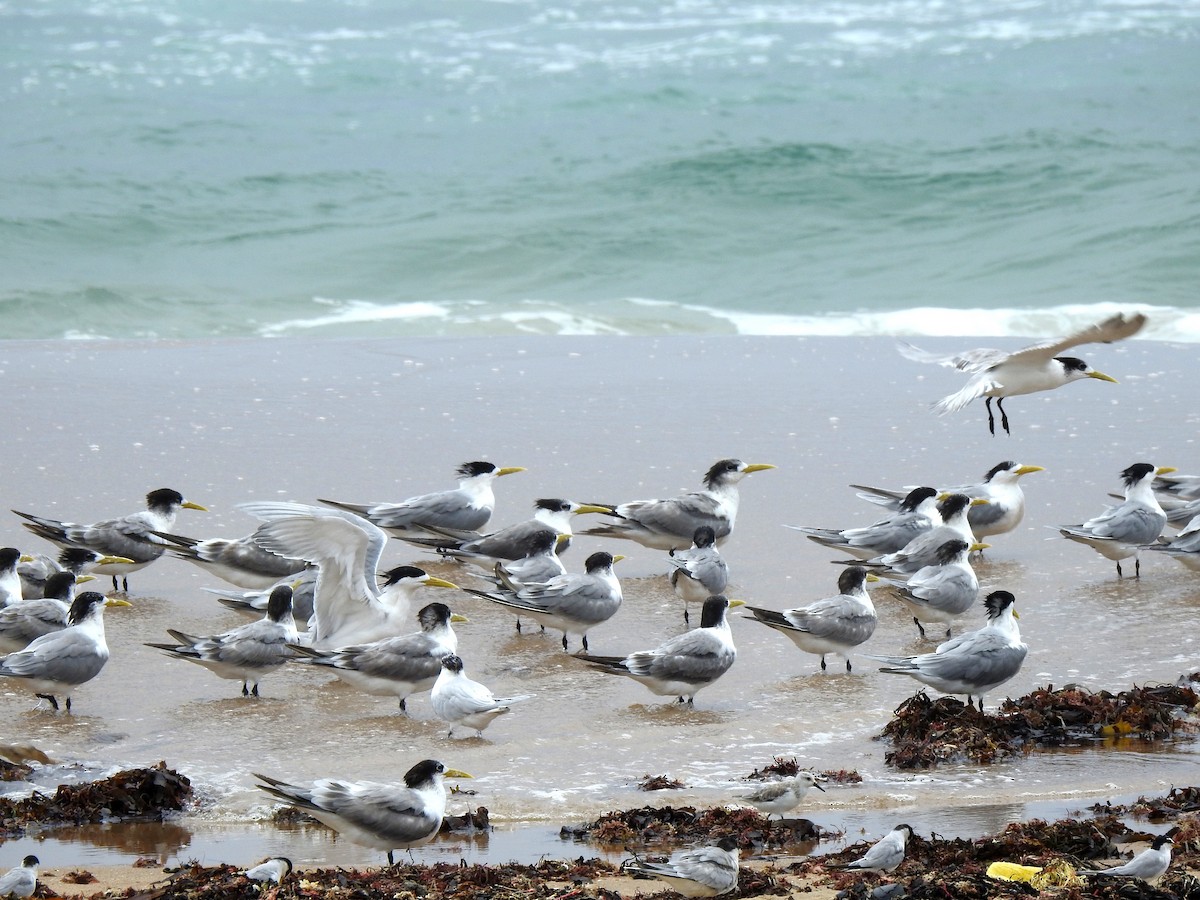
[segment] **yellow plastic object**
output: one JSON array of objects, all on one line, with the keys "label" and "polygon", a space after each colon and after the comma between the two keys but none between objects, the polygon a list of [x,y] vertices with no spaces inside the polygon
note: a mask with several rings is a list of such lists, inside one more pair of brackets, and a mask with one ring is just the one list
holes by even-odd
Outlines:
[{"label": "yellow plastic object", "polygon": [[1041,868],[1014,863],[998,861],[991,864],[988,868],[986,873],[988,877],[1001,880],[1025,882],[1029,882],[1033,876],[1041,872]]}]

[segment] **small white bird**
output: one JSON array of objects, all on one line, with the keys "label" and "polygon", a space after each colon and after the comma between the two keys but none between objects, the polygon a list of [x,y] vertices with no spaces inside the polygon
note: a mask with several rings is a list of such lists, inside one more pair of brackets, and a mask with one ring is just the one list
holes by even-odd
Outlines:
[{"label": "small white bird", "polygon": [[264,676],[279,669],[295,655],[291,647],[299,639],[292,611],[292,589],[284,584],[273,588],[265,617],[259,621],[248,623],[214,636],[198,637],[177,630],[167,629],[178,644],[147,643],[146,646],[164,651],[166,655],[199,664],[219,677],[242,682],[242,696],[259,696],[259,683]]},{"label": "small white bird", "polygon": [[1011,433],[1002,401],[1008,397],[1055,389],[1074,381],[1089,378],[1115,383],[1115,379],[1094,369],[1081,359],[1056,355],[1075,346],[1098,342],[1107,343],[1133,336],[1146,324],[1146,315],[1137,313],[1130,316],[1117,314],[1065,337],[1046,341],[1012,352],[983,348],[950,355],[932,354],[905,342],[899,344],[900,353],[913,361],[934,363],[967,372],[972,376],[963,388],[935,403],[932,408],[939,416],[960,410],[979,397],[985,397],[990,433],[995,434],[995,423],[991,408],[992,399],[996,398],[1004,432]]},{"label": "small white bird", "polygon": [[245,877],[253,881],[270,882],[278,884],[293,871],[293,863],[288,857],[273,857],[245,871]]},{"label": "small white bird", "polygon": [[663,550],[683,550],[691,546],[697,527],[707,525],[713,529],[717,545],[723,545],[732,533],[739,507],[738,481],[750,473],[776,468],[769,464],[747,464],[737,459],[723,459],[712,465],[704,477],[705,489],[662,500],[642,500],[619,504],[602,504],[613,521],[585,530],[584,534],[633,540],[649,548]]},{"label": "small white bird", "polygon": [[959,636],[939,645],[934,652],[908,657],[872,656],[868,658],[888,663],[880,672],[907,675],[943,693],[967,695],[969,705],[976,696],[982,712],[984,694],[1013,678],[1019,672],[1029,648],[1021,641],[1013,595],[1006,591],[994,591],[985,598],[988,622],[983,628]]},{"label": "small white bird", "polygon": [[71,711],[71,696],[74,689],[96,677],[108,661],[109,651],[104,632],[103,613],[105,606],[131,606],[126,600],[108,599],[98,592],[85,592],[77,596],[69,609],[66,628],[36,638],[25,649],[9,654],[0,660],[0,676],[12,678],[30,688],[38,698],[47,700],[55,710],[59,709],[58,694],[64,697],[66,711]]},{"label": "small white bird", "polygon": [[500,477],[525,471],[523,467],[499,467],[488,461],[475,461],[462,464],[457,468],[458,484],[457,489],[418,495],[399,502],[380,502],[361,504],[324,499],[319,502],[359,515],[392,534],[400,537],[428,534],[426,528],[436,528],[471,531],[484,527],[491,518],[495,504],[493,482]]},{"label": "small white bird", "polygon": [[690,549],[680,551],[670,550],[668,556],[668,562],[670,566],[669,579],[677,597],[684,601],[684,621],[689,622],[688,604],[693,603],[702,603],[710,597],[724,594],[729,582],[728,566],[715,545],[715,533],[709,525],[698,527],[693,536],[693,544]]},{"label": "small white bird", "polygon": [[21,898],[31,897],[35,893],[37,882],[37,870],[40,862],[37,856],[26,855],[20,866],[12,868],[0,877],[0,898],[12,897]]},{"label": "small white bird", "polygon": [[641,683],[654,693],[661,696],[678,696],[678,702],[691,706],[698,691],[712,684],[732,667],[736,659],[736,651],[726,616],[727,608],[745,605],[739,600],[729,601],[724,595],[707,598],[704,604],[700,628],[675,636],[652,650],[635,652],[624,657],[594,656],[582,654],[577,657],[603,672],[627,676]]},{"label": "small white bird", "polygon": [[739,795],[739,799],[749,804],[768,816],[778,814],[782,820],[784,814],[797,807],[812,787],[824,792],[817,775],[808,771],[800,771],[795,776],[765,783],[744,794]]},{"label": "small white bird", "polygon": [[874,632],[878,621],[877,612],[865,588],[865,582],[879,580],[862,566],[848,566],[838,578],[838,595],[820,600],[806,606],[789,609],[782,612],[747,606],[754,619],[780,632],[793,641],[800,650],[819,655],[822,672],[826,670],[825,654],[834,653],[845,657],[847,672],[853,671],[848,652],[868,640]]},{"label": "small white bird", "polygon": [[389,865],[394,865],[393,850],[410,849],[429,842],[439,832],[445,812],[446,795],[443,778],[472,778],[468,773],[446,768],[440,761],[426,759],[416,764],[405,774],[403,785],[329,779],[321,779],[306,787],[296,786],[262,774],[253,775],[262,782],[258,788],[297,807],[358,844],[386,851]]},{"label": "small white bird", "polygon": [[475,729],[479,737],[495,718],[510,711],[510,704],[526,699],[526,696],[498,699],[483,685],[466,676],[461,658],[453,654],[449,654],[441,659],[442,669],[431,690],[431,704],[437,716],[451,725],[448,736],[452,736],[455,725],[463,725]]},{"label": "small white bird", "polygon": [[1105,557],[1116,561],[1118,576],[1123,576],[1120,560],[1133,556],[1135,560],[1135,577],[1140,577],[1140,550],[1158,540],[1166,524],[1167,516],[1153,493],[1152,483],[1155,476],[1176,471],[1171,467],[1156,467],[1147,463],[1135,463],[1121,473],[1125,488],[1124,502],[1077,526],[1060,526],[1059,531],[1066,538],[1089,546]]},{"label": "small white bird", "polygon": [[896,596],[909,610],[922,638],[926,635],[921,621],[947,623],[946,637],[950,636],[950,623],[968,611],[978,599],[979,581],[968,559],[970,547],[966,541],[955,538],[945,542],[939,549],[934,564],[922,568],[910,576],[905,585],[892,587]]},{"label": "small white bird", "polygon": [[674,852],[666,863],[654,863],[636,859],[623,862],[621,868],[623,872],[657,878],[667,883],[672,889],[686,897],[710,897],[727,893],[737,888],[739,872],[739,848],[735,838],[727,836],[720,839],[716,845]]},{"label": "small white bird", "polygon": [[845,870],[879,872],[892,872],[902,863],[905,857],[907,840],[913,836],[913,829],[906,823],[897,826],[869,849],[862,857],[849,863],[828,866],[828,868]]},{"label": "small white bird", "polygon": [[1173,841],[1173,836],[1169,833],[1155,837],[1150,847],[1139,853],[1127,862],[1121,865],[1101,870],[1078,870],[1079,875],[1133,877],[1150,882],[1154,882],[1161,878],[1169,868],[1171,860]]},{"label": "small white bird", "polygon": [[155,531],[171,532],[178,512],[182,508],[206,511],[206,507],[187,501],[177,490],[162,488],[146,494],[147,509],[119,518],[84,524],[64,522],[14,510],[15,514],[28,520],[23,526],[31,532],[63,547],[74,546],[86,547],[100,554],[131,559],[133,563],[107,563],[93,567],[92,573],[112,576],[114,591],[119,589],[117,575],[121,575],[124,590],[128,590],[127,574],[145,567],[162,556],[167,547],[151,533]]},{"label": "small white bird", "polygon": [[930,487],[917,487],[896,499],[895,513],[866,526],[839,530],[788,525],[784,526],[802,532],[811,540],[824,546],[851,554],[860,559],[866,559],[900,550],[916,537],[941,523],[941,516],[937,511],[938,491]]}]

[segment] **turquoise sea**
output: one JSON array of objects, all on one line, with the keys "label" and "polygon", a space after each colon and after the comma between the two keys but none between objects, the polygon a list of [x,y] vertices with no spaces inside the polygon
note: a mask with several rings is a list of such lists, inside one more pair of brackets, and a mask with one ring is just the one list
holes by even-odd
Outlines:
[{"label": "turquoise sea", "polygon": [[308,335],[669,334],[1053,334],[1096,317],[1097,307],[1153,311],[1145,338],[1200,341],[1200,3],[1195,0],[674,0],[392,0],[0,0],[0,338],[183,338]]}]

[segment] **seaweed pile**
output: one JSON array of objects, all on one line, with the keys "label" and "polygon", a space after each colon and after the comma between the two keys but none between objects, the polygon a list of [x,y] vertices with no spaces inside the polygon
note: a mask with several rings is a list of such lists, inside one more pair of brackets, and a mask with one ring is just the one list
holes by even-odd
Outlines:
[{"label": "seaweed pile", "polygon": [[123,771],[105,779],[77,785],[60,784],[52,797],[36,792],[27,798],[16,800],[0,797],[0,838],[20,836],[32,825],[93,823],[130,818],[161,818],[165,812],[182,810],[193,797],[190,780],[160,762],[156,766]]},{"label": "seaweed pile", "polygon": [[586,840],[612,846],[668,844],[674,845],[713,841],[727,835],[736,837],[740,848],[749,849],[818,841],[821,831],[810,821],[803,818],[772,822],[754,809],[716,807],[699,811],[693,807],[664,807],[642,807],[642,808],[608,813],[593,822],[575,826],[563,826],[559,835],[566,839]]},{"label": "seaweed pile", "polygon": [[1184,684],[1136,687],[1116,694],[1106,691],[1092,692],[1076,686],[1040,688],[1017,700],[1005,700],[997,715],[988,715],[950,696],[933,700],[922,690],[901,704],[879,738],[891,739],[894,748],[884,755],[886,764],[902,769],[928,769],[940,763],[968,761],[987,764],[1029,752],[1034,748],[1070,746],[1108,738],[1134,736],[1147,740],[1160,740],[1199,730],[1195,714],[1200,698],[1190,680]]}]

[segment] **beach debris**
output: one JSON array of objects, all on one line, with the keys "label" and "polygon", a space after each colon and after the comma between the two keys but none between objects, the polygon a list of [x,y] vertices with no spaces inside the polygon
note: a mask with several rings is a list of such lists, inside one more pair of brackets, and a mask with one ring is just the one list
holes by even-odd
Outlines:
[{"label": "beach debris", "polygon": [[8,744],[0,743],[0,773],[4,770],[6,764],[10,765],[27,767],[29,763],[36,763],[44,765],[52,764],[53,760],[43,751],[31,744]]},{"label": "beach debris", "polygon": [[686,785],[682,782],[665,775],[661,775],[655,776],[645,775],[642,780],[638,785],[638,789],[644,792],[649,792],[663,790],[676,790],[684,788]]},{"label": "beach debris", "polygon": [[491,831],[489,810],[485,807],[479,806],[473,811],[469,810],[459,816],[449,815],[444,816],[439,833],[445,833]]},{"label": "beach debris", "polygon": [[[771,763],[760,769],[756,768],[748,775],[744,777],[746,781],[764,781],[795,777],[803,768],[796,757],[787,758],[775,756]],[[825,770],[815,773],[822,782],[828,782],[836,784],[856,784],[862,782],[862,777],[856,770]]]}]

